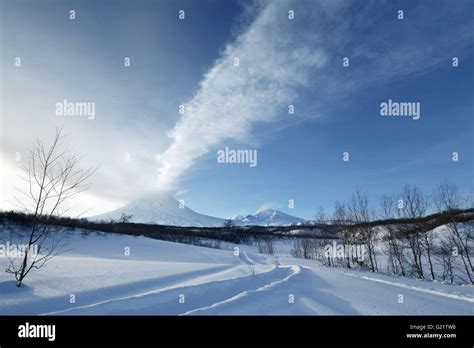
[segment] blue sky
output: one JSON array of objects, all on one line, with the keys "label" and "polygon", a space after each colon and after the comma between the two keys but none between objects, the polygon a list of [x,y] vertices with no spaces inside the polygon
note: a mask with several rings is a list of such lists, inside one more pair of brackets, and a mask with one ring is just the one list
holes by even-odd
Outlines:
[{"label": "blue sky", "polygon": [[[12,160],[16,152],[25,153],[34,138],[49,139],[56,126],[63,126],[67,132],[70,147],[84,154],[84,165],[100,165],[100,174],[88,195],[75,204],[93,214],[106,211],[157,188],[169,190],[199,212],[222,217],[250,213],[262,207],[275,207],[294,215],[310,219],[321,205],[330,211],[336,201],[346,200],[357,187],[367,190],[375,207],[381,194],[397,194],[405,184],[418,185],[428,193],[445,177],[457,184],[463,193],[473,193],[473,9],[472,1],[401,1],[183,1],[100,1],[5,1],[1,3],[2,89],[1,148],[3,193],[1,203],[5,209],[11,206],[17,163]],[[64,99],[96,102],[96,119],[56,117],[53,104]],[[421,119],[380,117],[379,105],[386,100],[421,103]],[[215,151],[227,147],[238,149],[257,149],[259,165],[252,169],[246,164],[218,164]],[[350,57],[350,67],[342,68],[341,58]],[[178,113],[179,104],[185,104],[188,110],[184,116]],[[13,67],[15,57],[22,57],[22,68]],[[451,57],[459,57],[460,67],[452,68]],[[123,57],[131,57],[131,67],[123,68]],[[76,9],[76,19],[72,21],[67,17],[70,9]],[[186,10],[186,20],[177,19],[180,8]],[[288,104],[295,105],[295,115],[287,114]],[[398,9],[404,9],[405,19],[397,20]],[[341,160],[345,150],[351,155],[348,163]],[[287,19],[289,9],[295,10],[295,20]],[[453,162],[450,155],[459,151],[459,162]],[[238,68],[231,66],[235,56],[241,60]],[[294,210],[287,207],[288,199],[296,201]],[[130,153],[130,160],[124,160],[124,152]]]}]

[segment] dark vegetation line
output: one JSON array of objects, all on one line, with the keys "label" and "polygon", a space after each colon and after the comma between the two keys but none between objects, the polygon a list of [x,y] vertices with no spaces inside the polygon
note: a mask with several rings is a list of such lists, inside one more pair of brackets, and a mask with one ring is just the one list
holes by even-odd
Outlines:
[{"label": "dark vegetation line", "polygon": [[[90,221],[85,218],[78,218],[50,216],[47,223],[55,226],[87,230],[148,237],[161,240],[180,241],[185,241],[189,238],[206,238],[235,243],[244,243],[268,238],[270,233],[272,238],[278,239],[287,237],[300,238],[331,239],[337,239],[340,231],[344,229],[396,225],[413,225],[413,231],[425,232],[445,224],[453,222],[466,222],[474,219],[474,208],[453,210],[446,212],[433,214],[420,218],[381,219],[363,223],[356,223],[349,221],[287,226],[234,226],[212,227],[184,227],[152,224],[106,221]],[[33,214],[13,211],[0,211],[0,218],[3,225],[7,222],[27,226],[33,222],[34,218]],[[290,231],[300,230],[298,234],[290,234]],[[425,231],[419,231],[421,226]],[[43,217],[45,223],[47,217]]]}]

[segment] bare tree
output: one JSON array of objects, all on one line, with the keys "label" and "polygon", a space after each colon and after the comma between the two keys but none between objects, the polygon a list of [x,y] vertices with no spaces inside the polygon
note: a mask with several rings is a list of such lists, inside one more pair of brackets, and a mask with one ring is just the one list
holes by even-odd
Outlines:
[{"label": "bare tree", "polygon": [[320,224],[324,224],[327,223],[327,217],[325,213],[324,207],[322,206],[320,206],[315,216],[316,220],[316,222]]},{"label": "bare tree", "polygon": [[[412,272],[419,278],[424,278],[423,259],[423,253],[425,250],[424,238],[425,231],[423,224],[420,223],[416,224],[410,223],[405,225],[401,224],[401,234],[403,239],[407,242],[411,256],[411,264]],[[399,214],[404,218],[415,219],[424,217],[427,209],[428,203],[427,197],[416,187],[407,185],[403,188],[401,198],[404,206],[399,210]],[[431,256],[429,256],[429,262],[432,266]]]},{"label": "bare tree", "polygon": [[362,225],[356,229],[356,238],[360,239],[362,243],[366,244],[368,254],[371,272],[378,272],[378,268],[375,249],[375,245],[377,236],[377,231],[373,227],[368,224],[371,220],[371,214],[369,207],[368,197],[367,193],[357,189],[352,198],[349,208],[350,218],[357,224]]},{"label": "bare tree", "polygon": [[293,246],[290,252],[291,255],[296,258],[303,258],[303,252],[302,248],[298,239],[295,239],[293,243]]},{"label": "bare tree", "polygon": [[453,284],[454,280],[454,273],[453,260],[455,255],[454,251],[456,247],[450,238],[445,238],[440,241],[439,246],[435,249],[435,253],[436,257],[440,262],[443,267],[443,271],[442,276],[443,281],[448,281]]},{"label": "bare tree", "polygon": [[473,234],[473,226],[472,221],[465,223],[456,222],[455,214],[456,210],[460,208],[461,199],[458,193],[457,186],[445,180],[437,186],[433,195],[433,199],[436,207],[439,212],[445,212],[448,216],[450,221],[446,226],[448,230],[448,237],[451,243],[456,249],[460,256],[465,270],[471,284],[474,284],[474,270],[471,258],[471,249]]},{"label": "bare tree", "polygon": [[128,215],[124,213],[122,213],[118,220],[119,223],[126,223],[130,222],[130,221],[133,217],[133,215]]},{"label": "bare tree", "polygon": [[[350,253],[346,251],[354,244],[354,232],[350,225],[348,220],[349,218],[347,208],[344,203],[336,202],[335,204],[335,208],[333,216],[333,222],[338,225],[343,226],[340,234],[343,245],[345,258],[345,264],[347,268],[351,268],[351,258]],[[354,257],[354,255],[351,256]]]},{"label": "bare tree", "polygon": [[264,238],[258,241],[258,249],[259,253],[265,253],[263,254],[273,255],[274,253],[274,245],[273,241],[272,236],[265,236]]},{"label": "bare tree", "polygon": [[434,233],[431,231],[424,231],[422,234],[421,243],[423,250],[426,251],[426,254],[430,270],[431,279],[434,280],[436,279],[434,271],[432,258],[434,253],[435,243]]},{"label": "bare tree", "polygon": [[317,244],[315,240],[311,238],[307,237],[301,237],[295,239],[293,247],[291,251],[292,256],[299,258],[312,259],[316,257],[317,253]]},{"label": "bare tree", "polygon": [[[387,224],[385,227],[387,231],[385,238],[384,238],[387,244],[387,251],[389,259],[389,264],[390,264],[394,274],[398,274],[401,273],[404,277],[406,274],[405,267],[405,263],[404,246],[400,238],[400,234],[398,228],[394,225]],[[394,197],[385,195],[381,197],[382,218],[389,219],[394,217],[396,206]]]},{"label": "bare tree", "polygon": [[392,196],[387,195],[383,195],[380,200],[380,204],[382,209],[382,218],[387,219],[393,218],[394,216],[396,206],[394,197]]},{"label": "bare tree", "polygon": [[63,239],[57,228],[51,224],[52,217],[60,215],[60,209],[66,201],[89,188],[89,180],[95,173],[95,169],[82,170],[78,168],[81,157],[62,147],[61,142],[63,138],[62,129],[57,129],[54,139],[51,145],[47,147],[39,140],[35,141],[30,152],[27,165],[24,169],[24,179],[28,186],[28,190],[19,190],[22,196],[16,199],[19,204],[33,216],[29,225],[26,244],[21,258],[10,258],[7,273],[13,274],[17,282],[19,288],[26,277],[33,269],[39,269],[55,256],[61,252],[64,246]]}]

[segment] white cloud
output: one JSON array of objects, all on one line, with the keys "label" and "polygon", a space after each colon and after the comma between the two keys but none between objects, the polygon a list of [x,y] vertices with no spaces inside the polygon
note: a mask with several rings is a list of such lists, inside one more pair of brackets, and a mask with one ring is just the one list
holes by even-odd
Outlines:
[{"label": "white cloud", "polygon": [[[269,122],[276,118],[280,112],[285,112],[297,95],[297,88],[308,84],[308,71],[323,67],[328,59],[322,51],[309,48],[305,42],[294,40],[291,24],[285,11],[282,11],[281,3],[271,2],[261,11],[259,15],[244,33],[240,34],[233,43],[228,45],[220,57],[204,77],[195,96],[185,104],[185,113],[170,134],[173,141],[166,151],[158,157],[160,164],[158,182],[158,188],[165,190],[172,189],[181,175],[200,157],[210,151],[213,146],[225,140],[244,140],[249,133],[253,124],[257,122]],[[239,67],[234,66],[234,58],[239,58]]]},{"label": "white cloud", "polygon": [[[462,55],[472,40],[472,20],[462,14],[463,8],[437,2],[437,7],[429,8],[420,3],[410,8],[407,15],[418,20],[396,21],[397,7],[389,2],[375,1],[367,2],[327,0],[323,1],[272,1],[263,6],[250,7],[260,11],[253,22],[226,49],[204,77],[196,94],[186,105],[187,112],[179,121],[170,134],[172,142],[165,152],[158,156],[159,164],[158,189],[171,190],[185,171],[216,145],[227,140],[245,141],[256,123],[274,121],[280,113],[286,112],[287,105],[296,100],[300,91],[304,89],[305,104],[297,106],[306,111],[302,118],[318,118],[347,103],[354,92],[385,84],[391,80],[409,79],[449,63],[451,52]],[[340,66],[344,56],[351,58],[351,68],[345,70]],[[295,9],[295,21],[287,20],[288,9]],[[240,61],[240,68],[233,67],[233,60],[236,56]],[[453,23],[443,18],[460,19]],[[343,113],[350,113],[351,109],[346,109]],[[438,35],[442,30],[446,35]]]}]

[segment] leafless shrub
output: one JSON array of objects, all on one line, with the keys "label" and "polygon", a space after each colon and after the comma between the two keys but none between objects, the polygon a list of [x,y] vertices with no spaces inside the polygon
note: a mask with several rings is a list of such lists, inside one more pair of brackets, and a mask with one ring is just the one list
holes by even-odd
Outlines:
[{"label": "leafless shrub", "polygon": [[57,129],[52,145],[48,148],[39,140],[35,141],[29,155],[27,166],[24,168],[25,180],[28,186],[28,190],[19,190],[21,197],[16,199],[19,205],[32,214],[32,219],[28,226],[28,233],[24,255],[20,257],[9,258],[9,264],[6,271],[14,276],[17,282],[17,286],[20,287],[25,278],[32,270],[41,268],[50,260],[61,252],[64,246],[63,235],[52,224],[53,217],[59,214],[63,203],[89,188],[89,180],[96,172],[92,169],[82,170],[78,168],[80,157],[68,150],[63,149],[60,142],[63,138],[61,130]]}]

